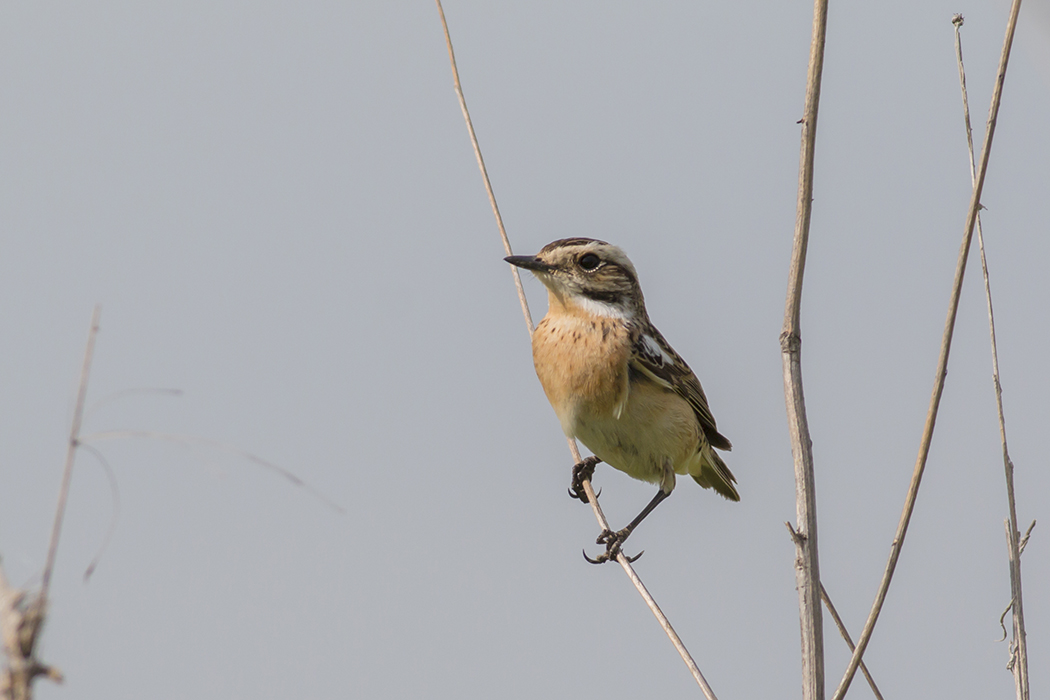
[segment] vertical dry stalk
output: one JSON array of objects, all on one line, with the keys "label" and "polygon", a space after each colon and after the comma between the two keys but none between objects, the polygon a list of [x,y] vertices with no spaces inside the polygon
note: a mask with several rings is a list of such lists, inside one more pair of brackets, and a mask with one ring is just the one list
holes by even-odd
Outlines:
[{"label": "vertical dry stalk", "polygon": [[812,448],[804,401],[801,361],[800,306],[812,208],[813,178],[816,132],[826,32],[827,0],[815,0],[811,49],[808,69],[806,98],[802,129],[797,212],[784,322],[781,339],[786,406],[795,469],[797,530],[792,532],[797,551],[795,568],[800,611],[803,700],[824,700],[824,665],[823,632],[817,538],[816,503]]},{"label": "vertical dry stalk", "polygon": [[[435,0],[442,24],[453,75],[455,89],[485,186],[506,253],[511,256],[512,250],[491,185],[462,90],[450,35],[441,0]],[[717,700],[711,688],[667,618],[649,593],[624,554],[620,551],[616,558],[677,650],[704,694],[707,700]],[[526,325],[530,336],[535,329],[517,268],[512,266],[514,280]],[[599,526],[604,530],[609,529],[608,523],[598,503],[597,497],[589,480],[584,480],[583,485]],[[579,463],[582,459],[575,441],[569,438],[569,448],[575,463]]]},{"label": "vertical dry stalk", "polygon": [[1021,0],[1014,0],[1008,23],[991,103],[985,136],[964,230],[939,357],[935,382],[917,459],[904,507],[891,548],[890,556],[872,607],[846,671],[832,700],[841,700],[847,691],[871,636],[886,596],[904,541],[927,460],[947,371],[947,365],[965,269],[984,184],[1006,72]]},{"label": "vertical dry stalk", "polygon": [[[998,360],[993,305],[980,215],[979,210],[975,222],[988,311],[994,391],[996,401],[1008,499],[1009,518],[1007,528],[1012,599],[1011,605],[1013,613],[1012,620],[1013,641],[1011,645],[1011,664],[1018,700],[1029,700],[1027,645],[1024,621],[1020,563],[1019,536],[1013,477],[1014,466],[1009,455]],[[955,27],[955,44],[959,73],[972,184],[976,185],[976,170],[961,42],[961,27],[964,21],[962,15],[956,15],[952,20]]]}]

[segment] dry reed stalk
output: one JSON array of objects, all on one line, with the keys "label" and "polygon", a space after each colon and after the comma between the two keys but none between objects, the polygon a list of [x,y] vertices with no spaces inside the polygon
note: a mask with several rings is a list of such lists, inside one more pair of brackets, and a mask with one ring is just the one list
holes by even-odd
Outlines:
[{"label": "dry reed stalk", "polygon": [[985,137],[967,216],[962,244],[960,248],[939,357],[936,376],[916,463],[902,514],[891,547],[890,555],[872,607],[845,673],[832,699],[842,700],[851,683],[879,616],[903,545],[928,456],[947,372],[947,365],[965,269],[984,184],[1006,72],[1021,0],[1014,0],[1008,22],[989,113]]},{"label": "dry reed stalk", "polygon": [[813,200],[813,178],[816,132],[827,22],[827,0],[815,0],[805,106],[802,127],[797,213],[781,344],[788,425],[791,439],[796,485],[796,511],[797,529],[791,530],[797,553],[795,565],[800,614],[803,700],[824,700],[824,652],[817,533],[815,482],[811,441],[805,409],[801,365],[800,306]]},{"label": "dry reed stalk", "polygon": [[[1008,501],[1009,519],[1007,524],[1012,601],[1011,599],[1013,636],[1011,647],[1011,666],[1015,682],[1015,687],[1018,700],[1029,700],[1027,645],[1024,621],[1020,563],[1019,534],[1013,476],[1014,466],[1009,454],[1006,432],[998,359],[993,305],[980,214],[978,210],[975,223],[977,235],[988,311],[993,380],[1005,474]],[[955,28],[955,45],[960,81],[972,184],[976,185],[976,170],[964,66],[961,45],[961,27],[964,22],[963,15],[955,15],[952,21]]]},{"label": "dry reed stalk", "polygon": [[[455,89],[485,186],[507,255],[513,254],[485,165],[462,89],[451,39],[441,0],[435,0],[441,20],[452,70]],[[693,659],[672,626],[638,576],[624,553],[619,551],[616,558],[677,650],[707,699],[718,700]],[[513,276],[526,325],[530,336],[535,328],[517,268],[511,266]],[[590,480],[583,480],[583,486],[597,521],[602,530],[611,529],[599,505]],[[568,439],[569,448],[575,463],[579,463],[582,459],[575,441]]]}]

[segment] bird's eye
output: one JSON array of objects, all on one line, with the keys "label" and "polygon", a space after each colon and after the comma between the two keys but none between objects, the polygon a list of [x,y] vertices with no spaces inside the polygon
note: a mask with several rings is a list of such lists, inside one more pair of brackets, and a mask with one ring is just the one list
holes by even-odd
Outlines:
[{"label": "bird's eye", "polygon": [[599,257],[592,253],[588,253],[580,257],[578,262],[579,266],[586,271],[593,271],[598,267],[601,261]]}]

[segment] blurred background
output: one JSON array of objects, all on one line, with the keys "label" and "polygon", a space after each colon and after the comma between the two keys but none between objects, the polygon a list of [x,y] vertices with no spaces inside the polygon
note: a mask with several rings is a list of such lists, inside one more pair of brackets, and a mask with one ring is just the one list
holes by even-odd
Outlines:
[{"label": "blurred background", "polygon": [[[78,458],[41,656],[65,671],[66,686],[38,683],[38,698],[421,697],[695,697],[696,685],[620,569],[585,564],[598,530],[590,510],[566,496],[572,459],[534,374],[524,325],[454,92],[437,10],[431,2],[182,2],[10,3],[0,11],[0,555],[14,585],[39,586],[91,310],[103,306],[84,433],[136,429],[217,440],[287,468],[345,509],[344,514],[247,459],[208,447],[141,438],[95,442],[120,486],[117,529],[90,582],[82,578],[108,531],[115,505],[105,472],[87,451]],[[801,689],[793,546],[782,523],[795,518],[793,470],[785,419],[779,341],[795,212],[800,129],[813,9],[809,2],[447,2],[446,7],[466,95],[515,252],[530,254],[557,237],[591,235],[623,246],[638,268],[653,321],[700,376],[721,430],[736,446],[727,459],[744,498],[735,505],[685,482],[631,538],[629,551],[646,550],[637,568],[721,698],[796,697]],[[805,387],[815,451],[823,581],[853,634],[858,636],[885,564],[919,446],[970,189],[951,17],[960,11],[978,149],[1010,4],[1004,1],[832,3],[818,134],[814,209],[803,305]],[[937,433],[903,556],[865,660],[887,697],[1014,697],[999,620],[1010,599],[1003,519],[1007,513],[980,267],[971,256]],[[1050,318],[1050,1],[1026,0],[1013,50],[983,202],[1020,527],[1040,519],[1023,559],[1033,698],[1050,695],[1050,473],[1047,468]],[[652,487],[601,467],[594,481],[612,524],[625,524],[653,494]],[[826,618],[828,687],[837,685],[849,653]],[[547,306],[540,284],[524,280],[537,321]],[[871,696],[859,677],[850,697]]]}]

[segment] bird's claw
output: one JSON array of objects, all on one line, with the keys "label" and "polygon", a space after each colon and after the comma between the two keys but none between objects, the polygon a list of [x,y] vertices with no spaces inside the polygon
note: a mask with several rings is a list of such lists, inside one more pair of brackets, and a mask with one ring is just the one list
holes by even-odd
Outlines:
[{"label": "bird's claw", "polygon": [[[584,490],[581,490],[579,495],[571,489],[567,489],[568,495],[572,498],[579,499],[585,503],[587,503],[588,499]],[[600,498],[601,493],[601,489],[595,494],[595,498]]]},{"label": "bird's claw", "polygon": [[[615,532],[606,529],[597,537],[596,544],[606,544],[606,551],[594,559],[590,558],[584,550],[583,556],[587,562],[594,564],[600,564],[617,559],[618,556],[621,552],[622,543],[626,540],[630,532],[626,529]],[[629,563],[636,562],[644,553],[644,550],[635,556],[624,555],[626,559]]]},{"label": "bird's claw", "polygon": [[572,481],[569,490],[569,495],[573,498],[580,499],[584,504],[589,502],[582,482],[592,480],[595,466],[602,461],[593,455],[574,465],[572,473]]},{"label": "bird's claw", "polygon": [[[608,551],[600,555],[595,559],[590,558],[584,549],[583,556],[588,563],[595,564],[601,564],[610,561],[615,560],[620,552],[619,548],[617,547],[614,554]],[[639,559],[644,554],[644,550],[634,556],[624,555],[628,563],[633,563]]]}]

